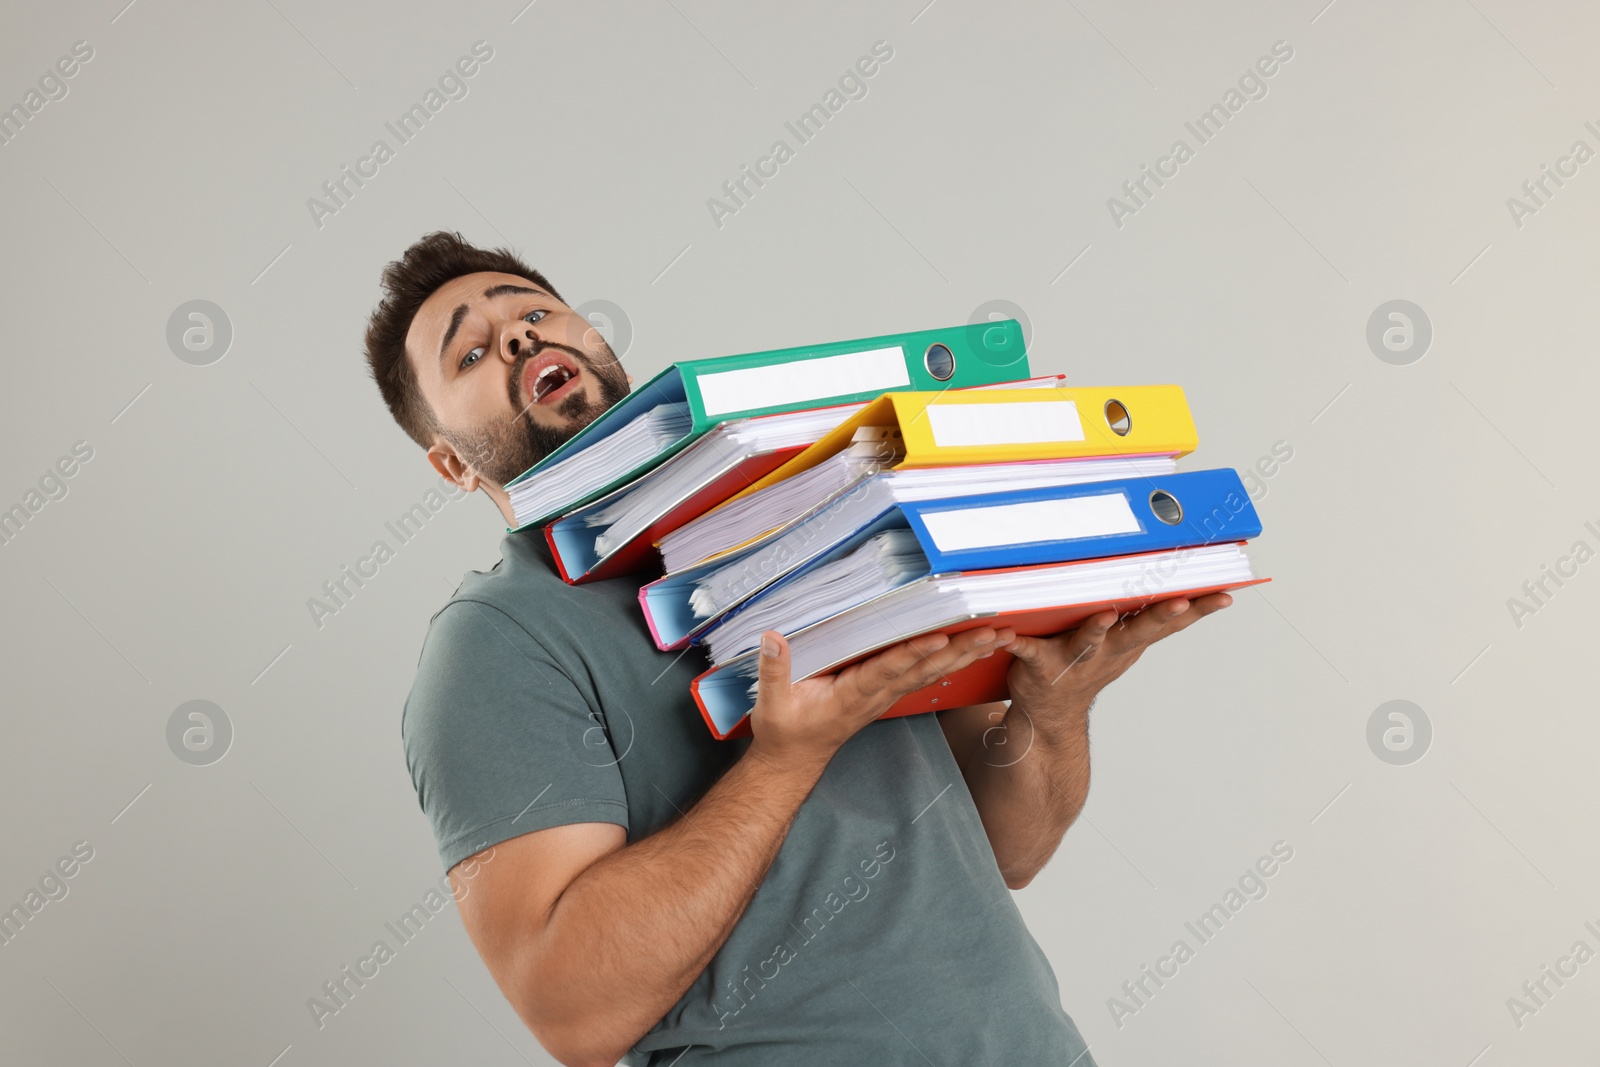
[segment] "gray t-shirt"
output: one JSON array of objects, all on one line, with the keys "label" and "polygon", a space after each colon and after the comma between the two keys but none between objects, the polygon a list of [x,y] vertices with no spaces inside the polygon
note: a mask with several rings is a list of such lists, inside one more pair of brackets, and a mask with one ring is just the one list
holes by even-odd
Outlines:
[{"label": "gray t-shirt", "polygon": [[[1061,1008],[1056,978],[1010,897],[964,781],[933,715],[874,722],[841,748],[804,804],[753,901],[709,966],[623,1062],[638,1065],[935,1065],[1016,1064],[1094,1067],[1075,1026]],[[508,533],[501,562],[489,573],[473,572],[432,620],[401,725],[406,757],[422,809],[430,819],[444,869],[496,843],[539,829],[580,822],[616,823],[636,842],[680,817],[743,751],[748,741],[715,742],[688,694],[689,681],[707,665],[697,648],[681,654],[655,650],[639,609],[637,577],[573,587],[560,581],[539,533]]]}]

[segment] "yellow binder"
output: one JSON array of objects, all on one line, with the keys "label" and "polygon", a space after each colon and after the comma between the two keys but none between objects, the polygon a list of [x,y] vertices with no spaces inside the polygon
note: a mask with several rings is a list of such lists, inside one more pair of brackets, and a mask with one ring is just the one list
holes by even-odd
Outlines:
[{"label": "yellow binder", "polygon": [[894,469],[1029,460],[1138,455],[1188,455],[1198,446],[1196,428],[1182,389],[1176,385],[1081,387],[889,393],[881,396],[805,450],[718,506],[724,505],[808,469],[849,447],[861,428],[878,428],[887,446],[903,449],[903,455],[888,466]]}]

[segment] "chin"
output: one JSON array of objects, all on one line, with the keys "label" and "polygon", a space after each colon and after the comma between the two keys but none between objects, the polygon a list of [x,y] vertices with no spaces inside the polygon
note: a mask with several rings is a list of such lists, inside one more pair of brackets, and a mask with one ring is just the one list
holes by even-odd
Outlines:
[{"label": "chin", "polygon": [[603,404],[602,392],[597,383],[591,379],[584,382],[581,392],[565,400],[562,405],[563,413],[586,424],[603,411],[606,405]]}]

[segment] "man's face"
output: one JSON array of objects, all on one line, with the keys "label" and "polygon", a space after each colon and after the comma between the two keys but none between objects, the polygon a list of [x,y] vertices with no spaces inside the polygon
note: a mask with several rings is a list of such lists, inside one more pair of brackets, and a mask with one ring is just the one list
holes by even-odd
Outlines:
[{"label": "man's face", "polygon": [[606,341],[584,318],[532,282],[514,275],[485,271],[452,279],[428,297],[412,321],[405,344],[423,394],[441,425],[441,434],[462,460],[483,480],[501,486],[542,459],[628,392],[627,377]]}]

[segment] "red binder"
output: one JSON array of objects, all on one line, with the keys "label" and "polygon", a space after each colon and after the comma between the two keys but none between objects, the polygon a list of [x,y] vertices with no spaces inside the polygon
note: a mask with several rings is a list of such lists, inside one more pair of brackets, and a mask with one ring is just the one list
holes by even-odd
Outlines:
[{"label": "red binder", "polygon": [[[1193,599],[1212,593],[1233,590],[1270,581],[1268,577],[1248,581],[1164,591],[1133,597],[986,615],[925,631],[954,634],[984,626],[1009,627],[1024,636],[1049,636],[1070,630],[1092,615],[1111,609],[1127,615],[1152,603],[1179,598]],[[1008,699],[1007,674],[1014,657],[1001,649],[992,656],[981,659],[935,683],[901,698],[879,717],[890,718]],[[718,740],[750,736],[750,717],[746,714],[729,732],[720,732],[701,694],[701,682],[717,672],[714,667],[691,681],[691,692],[708,728]],[[884,646],[864,653],[834,669],[834,673],[884,650]],[[971,571],[977,574],[1030,568],[999,568],[989,571]],[[906,640],[918,634],[905,634]]]},{"label": "red binder", "polygon": [[797,445],[748,458],[674,507],[627,544],[586,574],[576,578],[569,575],[553,536],[553,524],[544,526],[542,532],[564,582],[576,585],[615,577],[648,567],[659,572],[659,555],[654,545],[668,534],[697,517],[782,465],[807,446]]}]

